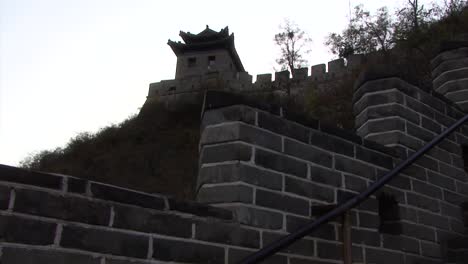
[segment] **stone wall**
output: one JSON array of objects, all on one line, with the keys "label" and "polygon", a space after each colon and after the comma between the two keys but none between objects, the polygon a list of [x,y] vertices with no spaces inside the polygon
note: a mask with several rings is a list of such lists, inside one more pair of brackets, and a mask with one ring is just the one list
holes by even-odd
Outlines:
[{"label": "stone wall", "polygon": [[[278,237],[292,231],[323,212],[324,207],[345,201],[361,191],[407,156],[398,143],[392,143],[385,147],[367,139],[363,128],[359,130],[363,138],[335,127],[325,126],[314,120],[303,120],[280,109],[263,110],[243,104],[237,106],[232,99],[226,99],[228,106],[222,108],[222,98],[216,97],[216,103],[207,103],[208,107],[217,108],[206,111],[203,118],[197,201],[233,211],[236,218],[240,223],[265,230]],[[439,263],[456,257],[450,253],[454,246],[462,252],[460,244],[468,241],[463,219],[461,205],[468,200],[468,178],[463,168],[461,145],[465,144],[468,129],[464,128],[420,160],[387,185],[380,192],[351,212],[352,220],[353,262],[358,263]],[[401,79],[391,79],[364,83],[357,91],[357,97],[369,99],[356,100],[356,106],[364,106],[369,113],[364,125],[379,121],[378,133],[397,131],[409,139],[418,138],[416,149],[435,135],[424,128],[428,124],[435,125],[435,121],[410,110],[401,109],[403,105],[389,106],[376,90],[366,90],[375,82],[379,82],[374,86],[386,92],[386,87],[392,87],[392,92],[399,91],[394,83],[403,84]],[[342,259],[340,223],[336,221],[328,224],[286,251],[308,260],[337,261]],[[455,121],[450,115],[461,115],[449,104],[437,101],[451,113],[438,118],[446,123],[440,124],[438,132]],[[401,113],[405,113],[409,116],[417,115],[418,122],[407,126],[391,127],[402,122]],[[372,108],[387,115],[380,119],[371,114]],[[418,98],[424,98],[419,90]],[[301,253],[305,247],[308,254]],[[393,138],[390,134],[385,140]],[[391,82],[389,86],[381,84]]]}]

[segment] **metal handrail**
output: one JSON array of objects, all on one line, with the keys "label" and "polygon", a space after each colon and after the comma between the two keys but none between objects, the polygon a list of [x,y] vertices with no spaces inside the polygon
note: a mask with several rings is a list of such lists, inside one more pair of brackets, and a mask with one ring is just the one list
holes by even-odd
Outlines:
[{"label": "metal handrail", "polygon": [[467,114],[432,140],[419,150],[413,154],[404,161],[369,186],[366,190],[347,201],[339,205],[335,208],[314,221],[312,221],[294,232],[279,239],[267,245],[258,251],[250,255],[241,261],[240,264],[249,264],[258,263],[268,257],[287,247],[296,241],[311,233],[323,224],[324,224],[332,220],[358,205],[381,188],[403,170],[414,162],[437,144],[444,139],[468,120],[468,114]]}]

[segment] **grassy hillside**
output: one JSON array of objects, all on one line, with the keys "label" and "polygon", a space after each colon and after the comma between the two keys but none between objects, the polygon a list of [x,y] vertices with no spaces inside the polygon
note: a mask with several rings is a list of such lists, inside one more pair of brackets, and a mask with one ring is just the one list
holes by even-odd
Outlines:
[{"label": "grassy hillside", "polygon": [[174,111],[169,111],[160,105],[147,102],[139,116],[132,117],[117,125],[104,128],[95,134],[83,133],[72,139],[64,148],[60,148],[50,151],[44,151],[23,161],[21,166],[32,169],[67,174],[148,192],[155,192],[173,195],[182,199],[189,199],[193,198],[197,172],[200,116],[200,106],[190,106]]}]

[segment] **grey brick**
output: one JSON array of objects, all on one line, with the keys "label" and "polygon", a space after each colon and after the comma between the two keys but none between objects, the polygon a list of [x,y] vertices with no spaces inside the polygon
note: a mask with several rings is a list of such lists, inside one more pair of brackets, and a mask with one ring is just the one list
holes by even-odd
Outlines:
[{"label": "grey brick", "polygon": [[435,212],[439,212],[440,210],[439,204],[436,200],[426,197],[412,193],[407,193],[407,200],[408,204],[421,208],[429,210]]},{"label": "grey brick", "polygon": [[357,161],[350,158],[348,158],[341,156],[335,156],[335,169],[345,172],[347,172],[352,174],[370,179],[375,179],[375,172],[374,168],[366,164]]},{"label": "grey brick", "polygon": [[350,142],[337,137],[326,134],[315,130],[311,130],[310,144],[326,150],[345,155],[353,157],[354,155],[354,144]]},{"label": "grey brick", "polygon": [[62,177],[50,174],[33,171],[27,170],[5,165],[0,164],[0,181],[10,182],[30,185],[47,188],[60,190],[62,185]]},{"label": "grey brick", "polygon": [[11,191],[9,187],[4,186],[0,186],[0,210],[4,210],[8,208],[9,204],[10,197],[10,193]]},{"label": "grey brick", "polygon": [[205,183],[223,183],[240,181],[267,188],[277,190],[282,190],[282,176],[281,174],[253,167],[245,164],[238,163],[236,164],[227,164],[200,168],[198,180],[198,188]]},{"label": "grey brick", "polygon": [[[240,263],[240,261],[249,255],[256,252],[241,249],[229,248],[228,253],[228,263],[231,264]],[[276,254],[274,255],[269,257],[268,259],[268,263],[275,264],[288,264],[288,260],[287,257]]]},{"label": "grey brick", "polygon": [[121,188],[114,186],[92,182],[91,185],[91,192],[94,197],[106,200],[145,207],[155,209],[165,209],[165,202],[163,198],[148,194],[144,193]]},{"label": "grey brick", "polygon": [[119,205],[115,205],[114,210],[115,214],[114,218],[113,227],[124,229],[167,235],[179,237],[190,237],[192,232],[192,221],[191,219],[171,214],[150,211],[146,209],[135,207]]},{"label": "grey brick", "polygon": [[447,216],[458,218],[460,218],[462,213],[460,208],[458,205],[441,202],[441,214]]},{"label": "grey brick", "polygon": [[48,245],[53,244],[56,228],[56,224],[42,221],[29,219],[16,216],[10,216],[0,215],[0,241],[22,244],[41,245]]},{"label": "grey brick", "polygon": [[410,253],[419,254],[420,254],[419,242],[417,239],[396,235],[383,234],[382,237],[383,247],[386,248],[395,250],[399,250]]},{"label": "grey brick", "polygon": [[380,219],[378,215],[372,214],[365,212],[359,212],[359,226],[362,227],[369,228],[378,229],[378,228],[380,224]]},{"label": "grey brick", "polygon": [[310,182],[292,178],[285,176],[285,191],[309,198],[327,202],[334,202],[335,192],[333,189],[322,186],[320,186]]},{"label": "grey brick", "polygon": [[451,164],[452,161],[450,153],[438,147],[434,147],[426,154],[430,156],[437,160],[442,161],[446,163]]},{"label": "grey brick", "polygon": [[97,201],[71,196],[55,195],[42,191],[29,190],[23,189],[17,189],[16,194],[14,210],[22,213],[47,217],[85,223],[97,225],[106,225],[109,223],[110,215],[110,206]]},{"label": "grey brick", "polygon": [[105,264],[148,264],[152,263],[150,261],[142,260],[137,260],[124,258],[122,259],[110,258],[106,258],[105,260]]},{"label": "grey brick", "polygon": [[418,219],[419,223],[429,226],[433,226],[442,229],[449,230],[449,220],[447,217],[418,210]]},{"label": "grey brick", "polygon": [[329,243],[327,242],[317,241],[317,256],[320,258],[325,259],[342,260],[343,258],[343,252],[341,244]]},{"label": "grey brick", "polygon": [[87,180],[77,178],[73,177],[67,177],[67,191],[72,193],[85,194],[86,192],[86,190]]},{"label": "grey brick", "polygon": [[390,169],[393,168],[393,159],[389,156],[380,153],[375,151],[369,150],[369,149],[358,146],[356,148],[356,158],[382,167]]},{"label": "grey brick", "polygon": [[390,92],[375,94],[371,94],[364,97],[353,106],[353,110],[356,116],[366,108],[370,106],[374,106],[384,104],[392,103],[403,104],[404,102],[403,94],[399,91],[388,91]]},{"label": "grey brick", "polygon": [[435,258],[439,258],[442,256],[441,249],[440,245],[432,243],[429,243],[421,241],[421,252],[423,256],[425,256]]},{"label": "grey brick", "polygon": [[289,155],[290,155],[312,162],[323,166],[330,167],[332,166],[332,155],[327,152],[314,147],[308,144],[300,143],[296,141],[285,139],[284,146],[284,152]]},{"label": "grey brick", "polygon": [[442,190],[439,188],[435,186],[427,184],[427,183],[415,180],[412,180],[412,185],[413,189],[415,192],[429,196],[433,198],[440,199],[442,199]]},{"label": "grey brick", "polygon": [[285,119],[260,111],[258,114],[258,123],[259,127],[263,128],[282,135],[307,143],[309,139],[310,129],[306,127]]},{"label": "grey brick", "polygon": [[256,148],[255,155],[255,163],[263,167],[290,174],[305,178],[307,175],[307,163],[303,162],[297,160],[283,155],[262,150]]},{"label": "grey brick", "polygon": [[429,170],[427,171],[428,177],[428,182],[429,182],[435,185],[454,191],[455,189],[455,182],[452,178],[446,177],[443,175]]},{"label": "grey brick", "polygon": [[413,164],[402,171],[402,174],[404,174],[412,177],[423,181],[427,181],[427,174],[425,168],[421,167],[417,165]]},{"label": "grey brick", "polygon": [[418,113],[422,114],[432,119],[434,118],[435,113],[434,109],[431,108],[415,99],[411,97],[407,96],[405,96],[406,100],[406,106],[410,108]]},{"label": "grey brick", "polygon": [[239,224],[233,223],[220,223],[217,221],[197,221],[195,228],[195,238],[201,240],[205,241],[221,243],[231,245],[241,246],[253,248],[259,248],[260,244],[260,235],[259,231],[251,229],[242,228]]},{"label": "grey brick", "polygon": [[404,263],[404,255],[400,253],[378,249],[368,248],[366,248],[366,261],[369,263],[378,264],[387,264]]},{"label": "grey brick", "polygon": [[465,226],[463,222],[456,219],[450,219],[450,227],[451,231],[458,233],[462,233],[465,232]]},{"label": "grey brick", "polygon": [[390,117],[385,119],[379,120],[370,120],[362,126],[357,129],[359,135],[367,135],[373,133],[385,132],[393,130],[405,131],[405,120],[402,119],[398,117]]},{"label": "grey brick", "polygon": [[201,244],[185,241],[172,240],[159,238],[153,238],[153,258],[157,260],[180,262],[203,263],[223,263],[225,258],[225,252],[224,248],[210,245]]},{"label": "grey brick", "polygon": [[169,209],[175,211],[184,213],[188,213],[193,215],[205,217],[213,217],[221,219],[229,220],[233,220],[233,215],[231,211],[226,209],[212,206],[196,202],[180,200],[172,198],[168,198]]},{"label": "grey brick", "polygon": [[345,187],[350,190],[360,192],[366,189],[367,187],[367,181],[361,178],[350,175],[345,175]]},{"label": "grey brick", "polygon": [[373,246],[380,246],[380,236],[376,229],[376,231],[371,231],[362,229],[352,228],[351,231],[351,239],[353,244],[361,244]]},{"label": "grey brick", "polygon": [[209,125],[217,124],[226,122],[239,121],[249,124],[255,124],[255,118],[256,114],[254,109],[246,106],[238,105],[233,106],[225,107],[219,109],[209,110],[204,112],[202,122],[202,127]]},{"label": "grey brick", "polygon": [[241,123],[229,123],[221,126],[209,127],[204,130],[201,137],[200,144],[203,145],[207,144],[220,143],[230,141],[242,141],[261,146],[278,151],[281,151],[282,146],[281,137],[275,134],[262,130],[257,127],[248,125]]},{"label": "grey brick", "polygon": [[[441,162],[439,162],[435,159],[428,156],[429,155],[425,155],[420,157],[415,161],[415,164],[419,165],[429,170],[438,171],[439,171],[439,164],[441,164]],[[414,152],[410,151],[411,154]],[[440,171],[442,171],[441,169]]]},{"label": "grey brick", "polygon": [[342,187],[342,177],[341,173],[331,170],[317,166],[311,165],[309,165],[310,169],[310,180],[313,182],[319,183],[327,185],[330,185],[334,187]]},{"label": "grey brick", "polygon": [[439,164],[440,168],[440,173],[452,178],[455,179],[459,180],[463,182],[467,180],[468,178],[468,177],[465,172],[465,171],[462,170],[452,166],[450,166],[444,163],[441,163]]},{"label": "grey brick", "polygon": [[273,208],[279,210],[307,216],[309,215],[309,201],[301,199],[290,196],[258,189],[256,191],[256,204],[265,207]]},{"label": "grey brick", "polygon": [[62,251],[49,248],[47,249],[40,249],[8,247],[3,247],[3,251],[1,259],[3,264],[48,264],[97,264],[101,263],[100,257],[93,256],[88,254],[67,252]]},{"label": "grey brick", "polygon": [[[337,240],[335,228],[332,224],[328,223],[323,225],[308,236],[313,237],[321,238],[327,240]],[[293,216],[291,215],[287,215],[286,218],[286,231],[290,233],[295,231],[304,226],[312,221],[312,219]]]},{"label": "grey brick", "polygon": [[436,241],[435,238],[435,230],[432,228],[427,227],[422,225],[406,223],[407,222],[403,222],[401,223],[402,227],[402,234],[407,236],[429,241]]},{"label": "grey brick", "polygon": [[258,227],[270,229],[281,229],[283,226],[283,214],[266,210],[244,206],[230,207],[234,211],[238,221],[243,224]]},{"label": "grey brick", "polygon": [[289,264],[327,264],[336,263],[334,262],[325,261],[319,260],[305,259],[290,257],[289,260]]},{"label": "grey brick", "polygon": [[450,191],[444,190],[444,200],[448,202],[456,205],[460,205],[464,202],[466,201],[466,197],[463,196],[456,193]]},{"label": "grey brick", "polygon": [[201,163],[212,163],[228,161],[234,161],[238,160],[243,161],[250,161],[252,154],[252,147],[244,144],[238,143],[228,143],[224,144],[211,146],[204,146],[201,153]]},{"label": "grey brick", "polygon": [[148,243],[149,239],[146,236],[130,234],[112,230],[106,230],[91,228],[87,228],[71,225],[63,225],[62,237],[60,243],[61,246],[65,248],[72,248],[95,252],[139,258],[147,258]]},{"label": "grey brick", "polygon": [[251,187],[243,185],[216,185],[207,187],[203,186],[199,190],[197,196],[197,201],[203,203],[213,203],[230,202],[253,203],[253,190]]},{"label": "grey brick", "polygon": [[[306,256],[314,256],[315,251],[314,246],[314,240],[304,239],[300,239],[288,247],[282,250],[281,251],[281,252],[299,255]],[[263,240],[263,245],[265,246],[285,236],[287,234],[281,234],[269,232],[263,232],[262,236]]]},{"label": "grey brick", "polygon": [[369,120],[387,117],[397,116],[410,121],[416,124],[420,123],[419,122],[419,115],[405,107],[401,104],[393,104],[391,105],[379,106],[371,108],[367,108],[365,112],[360,115],[356,118],[356,123],[358,127],[365,123],[365,122]]}]

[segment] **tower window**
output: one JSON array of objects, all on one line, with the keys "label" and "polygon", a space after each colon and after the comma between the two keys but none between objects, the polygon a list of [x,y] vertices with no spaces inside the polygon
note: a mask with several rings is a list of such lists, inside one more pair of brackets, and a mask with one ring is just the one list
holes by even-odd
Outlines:
[{"label": "tower window", "polygon": [[188,67],[194,67],[196,64],[196,58],[194,57],[190,57],[192,58],[188,58]]},{"label": "tower window", "polygon": [[216,58],[215,56],[208,56],[208,65],[211,66],[215,64]]}]

